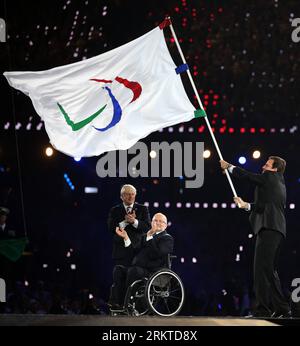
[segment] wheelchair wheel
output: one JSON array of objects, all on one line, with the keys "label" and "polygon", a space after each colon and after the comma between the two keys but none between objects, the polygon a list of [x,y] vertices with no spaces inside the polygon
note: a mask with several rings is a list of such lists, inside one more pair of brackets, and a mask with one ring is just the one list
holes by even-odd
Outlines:
[{"label": "wheelchair wheel", "polygon": [[146,279],[142,279],[144,280],[138,280],[131,284],[127,291],[124,303],[125,308],[127,311],[128,315],[135,316],[141,316],[146,314],[149,310],[145,296],[145,293]]},{"label": "wheelchair wheel", "polygon": [[177,315],[180,311],[183,305],[185,296],[184,292],[184,288],[182,283],[178,275],[171,270],[164,269],[157,272],[150,277],[146,284],[145,290],[145,294],[150,311],[151,311],[158,315],[162,316],[169,317]]}]

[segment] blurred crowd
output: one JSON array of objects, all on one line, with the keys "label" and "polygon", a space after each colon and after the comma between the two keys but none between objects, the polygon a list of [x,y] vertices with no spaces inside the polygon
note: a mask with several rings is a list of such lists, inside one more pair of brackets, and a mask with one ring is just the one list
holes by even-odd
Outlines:
[{"label": "blurred crowd", "polygon": [[7,288],[7,294],[6,303],[0,303],[0,313],[29,314],[98,314],[102,315],[107,313],[107,306],[103,299],[99,298],[93,296],[88,289],[83,289],[70,291],[66,291],[63,285],[59,284],[47,284],[43,281],[40,280],[33,283],[24,282],[18,281],[15,282]]},{"label": "blurred crowd", "polygon": [[[88,314],[107,315],[109,312],[105,299],[92,295],[88,289],[84,289],[68,291],[60,284],[48,284],[41,280],[32,283],[17,281],[12,284],[8,289],[6,303],[0,303],[0,313],[11,314]],[[209,294],[203,290],[198,297],[193,296],[190,292],[188,292],[182,312],[183,315],[188,314],[201,316],[244,316],[251,312],[251,300],[247,292],[240,296],[231,292],[223,292],[219,294]]]}]

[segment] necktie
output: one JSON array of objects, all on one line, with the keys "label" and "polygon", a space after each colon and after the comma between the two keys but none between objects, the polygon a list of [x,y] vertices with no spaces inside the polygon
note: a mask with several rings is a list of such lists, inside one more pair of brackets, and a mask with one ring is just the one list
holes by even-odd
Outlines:
[{"label": "necktie", "polygon": [[126,211],[128,215],[131,211],[131,207],[127,207],[126,210]]}]

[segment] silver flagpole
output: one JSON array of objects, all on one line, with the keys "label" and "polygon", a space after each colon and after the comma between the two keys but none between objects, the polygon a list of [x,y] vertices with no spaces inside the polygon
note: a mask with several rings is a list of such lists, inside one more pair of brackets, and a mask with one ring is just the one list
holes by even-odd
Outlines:
[{"label": "silver flagpole", "polygon": [[[180,55],[184,64],[186,64],[186,61],[182,51],[175,32],[170,17],[165,18],[170,21],[170,26],[169,24],[174,39]],[[215,146],[220,159],[221,160],[223,160],[223,158],[217,142],[208,119],[206,115],[204,118],[205,120],[211,136],[213,140]],[[188,68],[187,73],[192,86],[198,102],[202,110],[204,110],[200,97],[197,90],[193,79],[189,69]],[[227,169],[225,170],[226,176],[227,178],[233,193],[234,197],[238,197],[229,173]]]}]

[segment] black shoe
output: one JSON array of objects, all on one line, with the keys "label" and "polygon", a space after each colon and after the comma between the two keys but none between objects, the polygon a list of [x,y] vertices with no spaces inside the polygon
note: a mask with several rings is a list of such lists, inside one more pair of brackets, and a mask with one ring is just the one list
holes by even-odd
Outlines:
[{"label": "black shoe", "polygon": [[115,304],[116,303],[112,304],[109,304],[109,306],[110,310],[117,311],[123,311],[124,309],[124,307],[119,304]]},{"label": "black shoe", "polygon": [[271,318],[292,318],[292,316],[291,309],[290,311],[282,312],[274,312],[271,316]]}]

